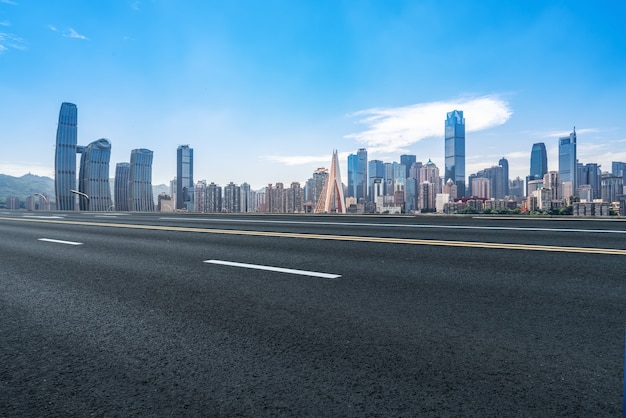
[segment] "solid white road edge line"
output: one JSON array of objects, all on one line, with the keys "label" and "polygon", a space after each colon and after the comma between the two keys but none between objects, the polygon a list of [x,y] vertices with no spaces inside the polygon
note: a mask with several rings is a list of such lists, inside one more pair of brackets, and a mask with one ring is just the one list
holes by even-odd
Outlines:
[{"label": "solid white road edge line", "polygon": [[261,270],[285,273],[308,276],[332,279],[341,277],[341,275],[308,271],[275,267],[251,264],[232,262],[220,260],[205,260],[204,263],[214,264],[237,267]]},{"label": "solid white road edge line", "polygon": [[64,244],[69,245],[81,245],[84,243],[59,240],[44,238],[40,238],[37,240],[47,242]]}]

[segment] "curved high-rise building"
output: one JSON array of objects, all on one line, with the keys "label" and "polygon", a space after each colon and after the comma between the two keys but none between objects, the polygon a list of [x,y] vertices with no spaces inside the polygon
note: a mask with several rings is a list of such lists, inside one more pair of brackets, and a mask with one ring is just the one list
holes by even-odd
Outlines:
[{"label": "curved high-rise building", "polygon": [[534,143],[531,150],[530,161],[530,180],[543,179],[544,175],[548,172],[548,168],[547,155],[546,148],[544,143]]},{"label": "curved high-rise building", "polygon": [[89,197],[79,195],[80,210],[99,211],[106,211],[112,209],[111,193],[109,179],[109,165],[111,150],[111,144],[109,140],[103,138],[95,141],[86,146],[82,151],[80,168],[79,173],[79,191]]},{"label": "curved high-rise building", "polygon": [[129,211],[129,182],[130,164],[125,162],[115,164],[116,168],[114,186],[114,197],[115,209],[118,211]]},{"label": "curved high-rise building", "polygon": [[457,192],[460,197],[465,196],[466,187],[465,172],[465,120],[463,116],[463,111],[455,110],[447,113],[445,124],[445,181],[451,179],[457,186]]},{"label": "curved high-rise building", "polygon": [[57,210],[75,210],[75,194],[69,190],[76,190],[76,164],[77,142],[77,108],[75,104],[69,103],[62,103],[59,115],[56,138],[55,157],[55,193]]},{"label": "curved high-rise building", "polygon": [[133,149],[131,153],[128,189],[128,206],[130,211],[146,212],[150,212],[154,211],[154,203],[152,187],[152,171],[153,151],[146,149]]}]

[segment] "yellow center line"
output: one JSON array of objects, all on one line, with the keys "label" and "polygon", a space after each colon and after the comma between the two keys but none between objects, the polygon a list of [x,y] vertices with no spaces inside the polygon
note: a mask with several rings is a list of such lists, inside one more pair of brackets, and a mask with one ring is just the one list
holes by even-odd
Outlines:
[{"label": "yellow center line", "polygon": [[25,222],[46,223],[131,229],[146,230],[155,230],[177,232],[186,232],[267,237],[311,239],[376,243],[419,245],[454,247],[498,249],[556,252],[599,254],[626,255],[626,249],[558,246],[527,244],[518,244],[483,242],[473,242],[401,238],[377,237],[299,233],[220,229],[149,225],[77,221],[23,218],[6,218],[0,217],[0,220]]}]

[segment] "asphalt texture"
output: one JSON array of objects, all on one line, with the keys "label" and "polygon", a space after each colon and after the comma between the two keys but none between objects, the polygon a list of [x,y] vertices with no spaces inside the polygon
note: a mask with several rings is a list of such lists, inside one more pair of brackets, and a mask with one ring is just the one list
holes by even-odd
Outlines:
[{"label": "asphalt texture", "polygon": [[[626,222],[452,218],[444,217],[392,218],[356,217],[187,216],[66,214],[45,219],[18,212],[0,214],[0,416],[539,416],[613,417],[622,415],[626,313],[626,255],[361,241],[271,235],[275,232],[343,236],[626,249]],[[339,274],[339,279],[329,279],[209,264],[205,260],[220,260]],[[229,234],[224,231],[266,231],[268,236]],[[45,241],[40,238],[79,242],[79,246]],[[122,226],[145,225],[148,230]]]}]

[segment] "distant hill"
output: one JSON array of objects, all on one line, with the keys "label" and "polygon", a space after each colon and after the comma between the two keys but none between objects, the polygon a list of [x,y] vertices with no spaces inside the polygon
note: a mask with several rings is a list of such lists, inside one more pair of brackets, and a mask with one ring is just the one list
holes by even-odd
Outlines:
[{"label": "distant hill", "polygon": [[23,202],[27,196],[35,195],[35,193],[46,194],[53,198],[55,192],[54,187],[54,180],[48,177],[27,174],[20,177],[16,177],[0,174],[0,201],[4,202],[10,196],[17,196]]},{"label": "distant hill", "polygon": [[[16,177],[0,174],[0,202],[4,203],[9,196],[17,196],[23,204],[27,196],[31,196],[37,193],[49,195],[51,201],[55,199],[54,179],[48,177],[29,174],[20,177]],[[161,192],[169,193],[169,186],[162,184],[153,186],[153,193],[155,200]],[[112,192],[113,194],[113,188],[114,180],[110,179]]]},{"label": "distant hill", "polygon": [[161,185],[153,185],[153,194],[155,201],[159,195],[159,194],[164,193],[169,195],[170,193],[170,187],[164,184],[159,184]]}]

